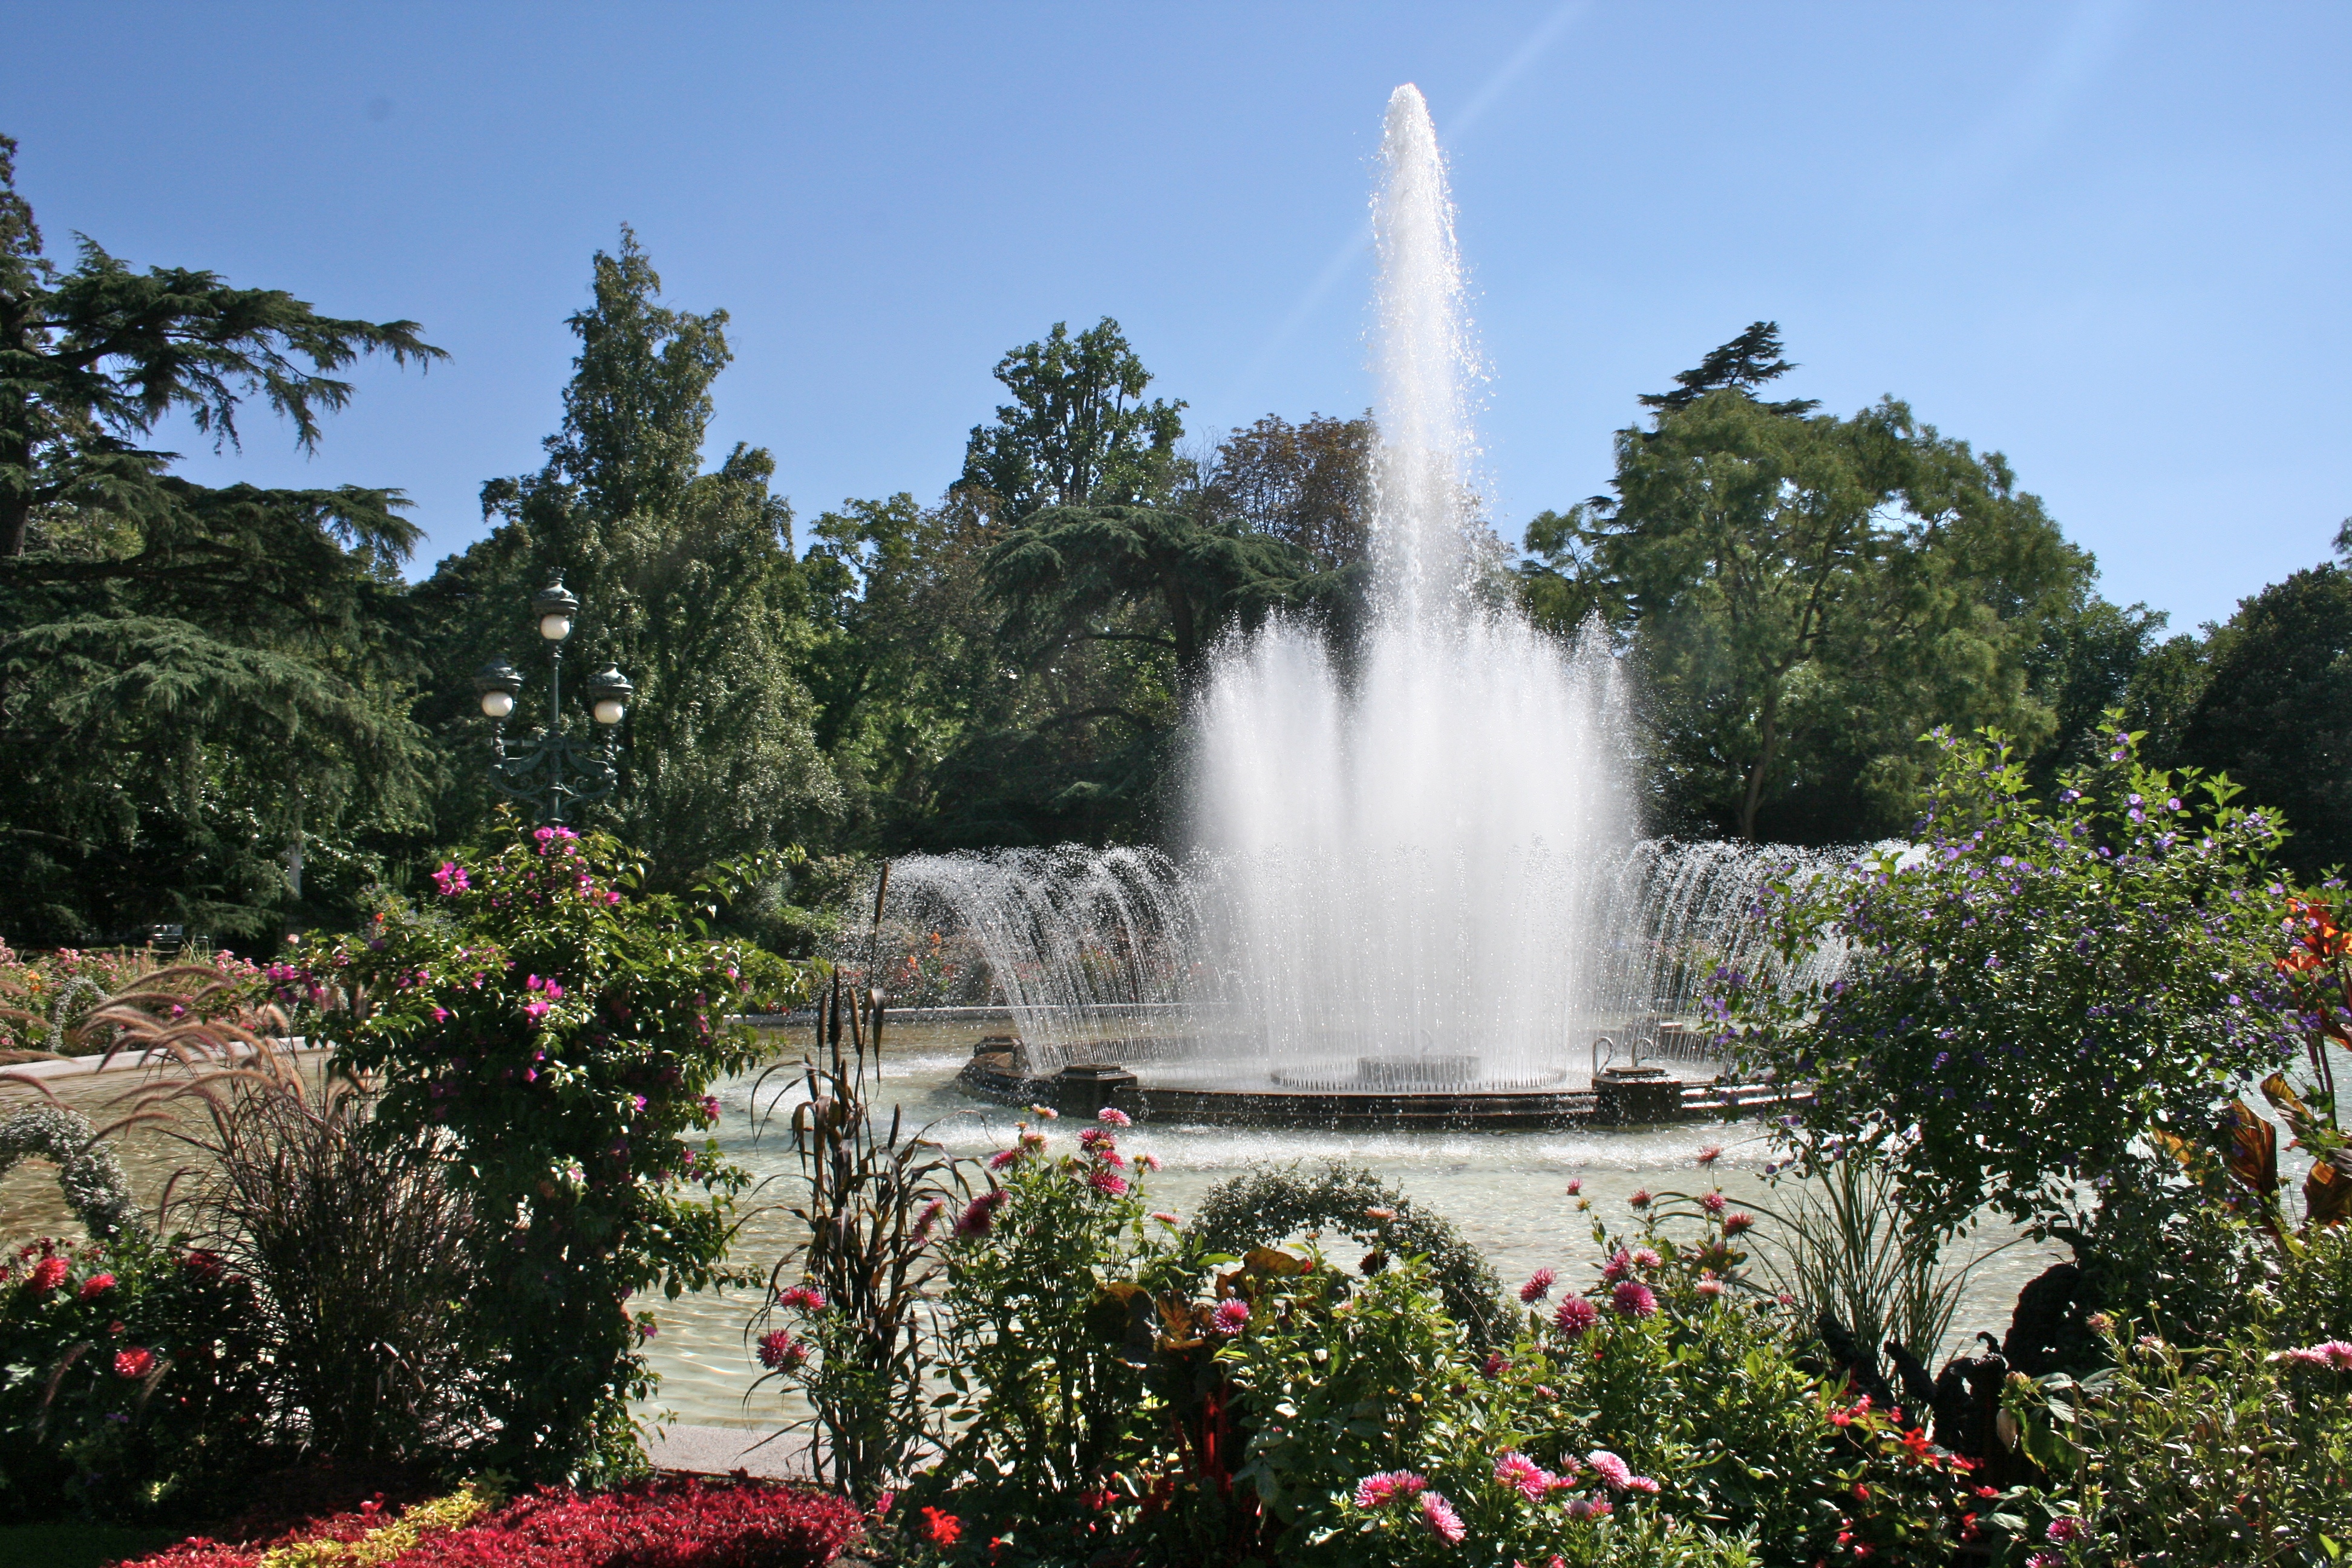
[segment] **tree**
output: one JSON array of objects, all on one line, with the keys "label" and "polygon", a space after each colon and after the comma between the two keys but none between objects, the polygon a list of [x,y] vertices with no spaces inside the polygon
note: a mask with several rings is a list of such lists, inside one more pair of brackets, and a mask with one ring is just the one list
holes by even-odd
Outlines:
[{"label": "tree", "polygon": [[2038,742],[2053,728],[2046,694],[2032,688],[2032,660],[2049,623],[2080,597],[2093,564],[2064,541],[1997,453],[1980,458],[1889,398],[1848,418],[1809,415],[1807,403],[1762,404],[1752,391],[1787,369],[1769,323],[1759,323],[1646,403],[1658,409],[1652,427],[1620,431],[1613,495],[1538,517],[1528,530],[1520,593],[1532,614],[1560,630],[1596,614],[1629,641],[1642,672],[1664,826],[1819,840],[1869,837],[1906,826],[1928,766],[1916,737],[1934,722],[1997,723]]},{"label": "tree", "polygon": [[1042,507],[1149,502],[1164,495],[1174,469],[1174,444],[1181,437],[1181,402],[1139,401],[1151,378],[1114,320],[1108,316],[1073,340],[1065,322],[1055,323],[1045,339],[1010,351],[993,371],[1014,400],[998,407],[995,424],[972,428],[959,487],[975,489],[996,498],[998,513],[1004,521],[1016,523]]},{"label": "tree", "polygon": [[37,510],[73,504],[132,517],[165,505],[158,485],[173,454],[141,449],[134,443],[176,410],[221,444],[237,445],[236,414],[245,399],[257,398],[293,423],[299,446],[314,450],[320,433],[318,416],[345,405],[352,387],[329,375],[368,353],[386,353],[400,364],[445,359],[412,321],[371,322],[328,318],[282,290],[235,289],[211,271],[154,267],[141,274],[82,237],[78,265],[62,272],[47,258],[30,205],[14,188],[15,140],[0,135],[0,558],[23,554]]},{"label": "tree", "polygon": [[2207,679],[2179,732],[2179,748],[2185,763],[2226,774],[2245,790],[2247,801],[2277,809],[2292,831],[2283,855],[2301,875],[2314,879],[2352,862],[2352,574],[2336,564],[2299,572],[2241,602],[2237,613],[2207,641]]},{"label": "tree", "polygon": [[285,920],[345,914],[379,870],[387,837],[416,821],[430,760],[404,710],[417,651],[401,597],[399,568],[417,537],[397,489],[207,489],[166,473],[172,456],[133,443],[175,408],[233,445],[241,401],[255,396],[293,421],[301,445],[316,445],[319,413],[343,405],[351,387],[323,374],[368,352],[423,362],[440,357],[410,323],[331,321],[283,292],[232,289],[210,272],[155,268],[141,275],[87,239],[70,273],[47,261],[31,209],[13,187],[14,142],[0,137],[0,905],[17,941],[73,942],[118,937],[138,924],[172,919],[215,935],[256,939]]},{"label": "tree", "polygon": [[[549,460],[538,474],[485,484],[484,515],[499,520],[490,538],[442,564],[418,593],[440,625],[438,667],[449,680],[429,710],[453,743],[471,750],[482,741],[465,676],[528,635],[528,598],[559,573],[584,604],[566,655],[575,671],[614,661],[638,688],[621,735],[622,779],[604,812],[616,835],[651,854],[657,886],[681,888],[712,862],[780,846],[838,803],[838,792],[811,737],[812,705],[793,668],[807,627],[803,590],[792,555],[790,506],[769,489],[774,463],[766,450],[738,445],[714,470],[701,470],[714,380],[729,361],[724,310],[698,316],[660,305],[660,280],[632,232],[624,228],[619,254],[594,256],[593,304],[569,320],[581,342],[560,433],[546,441]],[[444,812],[445,835],[465,837],[487,800],[470,765]]]}]

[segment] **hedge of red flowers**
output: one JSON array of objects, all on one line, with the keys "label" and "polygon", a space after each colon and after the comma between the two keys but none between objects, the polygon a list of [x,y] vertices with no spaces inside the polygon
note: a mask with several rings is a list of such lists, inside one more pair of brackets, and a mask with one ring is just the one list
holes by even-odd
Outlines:
[{"label": "hedge of red flowers", "polygon": [[[374,1561],[377,1568],[816,1568],[832,1562],[859,1531],[863,1518],[853,1503],[803,1487],[670,1477],[593,1494],[544,1487],[458,1529],[424,1531],[403,1551]],[[196,1538],[145,1558],[128,1568],[256,1568],[266,1557],[308,1542],[361,1543],[397,1522],[394,1512],[372,1503],[302,1525],[273,1539],[238,1543]]]}]

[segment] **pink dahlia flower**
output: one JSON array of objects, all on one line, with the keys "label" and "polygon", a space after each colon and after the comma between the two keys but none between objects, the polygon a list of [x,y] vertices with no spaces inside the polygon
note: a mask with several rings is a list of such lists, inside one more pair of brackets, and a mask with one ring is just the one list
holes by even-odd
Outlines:
[{"label": "pink dahlia flower", "polygon": [[1132,1120],[1128,1114],[1115,1107],[1106,1106],[1097,1112],[1097,1121],[1106,1125],[1121,1128],[1132,1126]]},{"label": "pink dahlia flower", "polygon": [[1015,1163],[1024,1157],[1025,1151],[1018,1147],[997,1151],[992,1154],[986,1163],[990,1171],[1001,1171]]},{"label": "pink dahlia flower", "polygon": [[1571,1519],[1587,1520],[1604,1518],[1613,1512],[1613,1505],[1605,1498],[1596,1496],[1590,1498],[1578,1497],[1568,1503],[1566,1510]]},{"label": "pink dahlia flower", "polygon": [[1556,1279],[1556,1272],[1548,1267],[1537,1268],[1518,1292],[1520,1300],[1525,1304],[1530,1304],[1547,1298]]},{"label": "pink dahlia flower", "polygon": [[796,1308],[812,1312],[824,1310],[827,1304],[827,1300],[822,1291],[813,1287],[801,1285],[790,1288],[779,1293],[778,1304],[784,1307]]},{"label": "pink dahlia flower", "polygon": [[1654,1268],[1661,1266],[1662,1258],[1655,1250],[1647,1247],[1633,1249],[1631,1255],[1631,1260],[1635,1267],[1646,1268]]},{"label": "pink dahlia flower", "polygon": [[1514,1451],[1505,1453],[1496,1463],[1494,1473],[1496,1485],[1518,1490],[1530,1500],[1539,1501],[1559,1483],[1558,1479],[1525,1455]]},{"label": "pink dahlia flower", "polygon": [[1722,1215],[1727,1207],[1727,1201],[1724,1194],[1718,1190],[1712,1190],[1701,1195],[1699,1202],[1706,1212],[1712,1215]]},{"label": "pink dahlia flower", "polygon": [[804,1363],[809,1354],[808,1346],[780,1329],[764,1335],[758,1343],[758,1356],[762,1365],[773,1370],[793,1370]]},{"label": "pink dahlia flower", "polygon": [[1648,1286],[1637,1280],[1624,1279],[1616,1285],[1612,1293],[1612,1305],[1621,1315],[1645,1320],[1657,1312],[1657,1299]]},{"label": "pink dahlia flower", "polygon": [[1449,1545],[1459,1545],[1466,1537],[1466,1529],[1458,1515],[1446,1499],[1436,1491],[1424,1491],[1420,1496],[1419,1502],[1423,1521],[1433,1534]]},{"label": "pink dahlia flower", "polygon": [[1096,1191],[1111,1197],[1124,1196],[1129,1190],[1129,1184],[1114,1170],[1105,1167],[1094,1170],[1088,1176],[1088,1184]]},{"label": "pink dahlia flower", "polygon": [[1360,1509],[1370,1510],[1381,1507],[1397,1497],[1413,1497],[1424,1490],[1428,1484],[1425,1478],[1409,1471],[1377,1472],[1360,1480],[1354,1491],[1354,1503]]},{"label": "pink dahlia flower", "polygon": [[1010,1200],[1010,1194],[1006,1189],[997,1188],[978,1195],[968,1204],[956,1222],[955,1232],[959,1237],[974,1237],[987,1235],[992,1228],[996,1211]]},{"label": "pink dahlia flower", "polygon": [[2081,1521],[2073,1517],[2060,1516],[2050,1521],[2045,1531],[2046,1537],[2053,1544],[2064,1544],[2084,1539],[2086,1532]]},{"label": "pink dahlia flower", "polygon": [[1176,1227],[1181,1225],[1179,1215],[1170,1211],[1152,1211],[1148,1217],[1167,1226]]},{"label": "pink dahlia flower", "polygon": [[1630,1467],[1622,1458],[1608,1450],[1594,1450],[1587,1456],[1588,1461],[1597,1476],[1614,1490],[1627,1489],[1633,1479]]},{"label": "pink dahlia flower", "polygon": [[1723,1228],[1727,1237],[1738,1235],[1752,1227],[1755,1223],[1753,1216],[1743,1211],[1730,1213],[1723,1219]]},{"label": "pink dahlia flower", "polygon": [[1250,1318],[1250,1308],[1246,1302],[1237,1300],[1227,1300],[1218,1303],[1213,1311],[1210,1328],[1216,1333],[1229,1337],[1240,1333]]},{"label": "pink dahlia flower", "polygon": [[1598,1322],[1600,1314],[1593,1303],[1582,1296],[1571,1296],[1563,1300],[1556,1312],[1554,1321],[1556,1329],[1572,1338],[1580,1337]]},{"label": "pink dahlia flower", "polygon": [[1603,1266],[1602,1278],[1604,1283],[1612,1283],[1624,1278],[1632,1269],[1632,1255],[1627,1249],[1620,1247]]}]

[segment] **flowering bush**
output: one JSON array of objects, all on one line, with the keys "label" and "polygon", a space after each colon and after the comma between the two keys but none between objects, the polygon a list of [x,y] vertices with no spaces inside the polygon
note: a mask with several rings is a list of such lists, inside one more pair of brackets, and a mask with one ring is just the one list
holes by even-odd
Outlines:
[{"label": "flowering bush", "polygon": [[209,1254],[154,1242],[127,1230],[108,1242],[77,1247],[47,1239],[27,1245],[0,1263],[0,1512],[37,1517],[67,1507],[101,1516],[133,1516],[215,1500],[252,1465],[266,1439],[263,1356],[251,1289]]},{"label": "flowering bush", "polygon": [[153,995],[155,1010],[168,1016],[194,1002],[195,993],[205,992],[205,1009],[215,1011],[232,1008],[257,989],[261,973],[256,965],[223,949],[199,963],[166,966],[150,951],[134,949],[58,950],[26,958],[0,942],[0,1052],[24,1051],[71,1056],[96,1055],[115,1042],[114,1030],[86,1026],[90,1015],[110,1000],[127,994]]},{"label": "flowering bush", "polygon": [[2302,1054],[2284,1017],[2290,1001],[2274,968],[2284,889],[2265,868],[2282,833],[2273,816],[2228,805],[2229,785],[2144,767],[2132,735],[2117,732],[2102,764],[2070,774],[2051,804],[2032,798],[2014,750],[1997,735],[1979,742],[1942,735],[1942,766],[1915,846],[1866,856],[1846,872],[1779,889],[1759,910],[1791,961],[1830,940],[1848,944],[1848,970],[1821,995],[1786,978],[1718,972],[1715,986],[1729,1044],[1749,1063],[1816,1089],[1794,1126],[1801,1161],[1855,1145],[1889,1163],[1913,1225],[1950,1232],[1988,1202],[2039,1230],[2095,1231],[2098,1192],[2119,1181],[2186,1189],[2148,1138],[2155,1130],[2210,1144],[2237,1089]]},{"label": "flowering bush", "polygon": [[637,1348],[654,1326],[625,1309],[633,1293],[658,1283],[673,1296],[724,1278],[731,1199],[747,1179],[701,1134],[718,1120],[710,1083],[756,1059],[754,1036],[723,1022],[765,955],[701,938],[671,900],[632,896],[637,877],[613,841],[544,826],[492,855],[448,861],[436,876],[437,897],[423,909],[390,908],[359,935],[300,945],[267,973],[281,1002],[316,1009],[315,1031],[335,1046],[340,1065],[379,1081],[374,1123],[389,1137],[434,1136],[487,1234],[476,1297],[466,1304],[470,1362],[484,1372],[487,1414],[499,1430],[491,1460],[528,1478],[612,1474],[638,1461],[626,1401],[650,1392],[652,1378]]},{"label": "flowering bush", "polygon": [[2182,1348],[2105,1316],[2097,1321],[2110,1363],[2092,1377],[2011,1378],[2003,1404],[2024,1448],[2050,1478],[2045,1486],[2020,1489],[2006,1506],[2036,1568],[2128,1562],[2156,1568],[2220,1568],[2255,1563],[2319,1563],[2337,1561],[2352,1537],[2352,1343],[2301,1344],[2273,1351],[2261,1325],[2212,1347]]}]

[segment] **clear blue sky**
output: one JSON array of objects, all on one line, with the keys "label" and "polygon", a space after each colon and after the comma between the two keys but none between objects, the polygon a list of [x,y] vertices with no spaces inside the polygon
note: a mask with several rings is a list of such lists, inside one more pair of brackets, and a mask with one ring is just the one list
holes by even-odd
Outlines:
[{"label": "clear blue sky", "polygon": [[132,262],[189,264],[294,291],[331,313],[417,319],[455,360],[425,375],[370,369],[313,460],[264,417],[228,460],[176,432],[199,479],[404,486],[437,555],[479,535],[478,483],[533,468],[555,419],[592,252],[634,224],[680,306],[730,310],[738,363],[719,383],[716,441],[767,445],[803,518],[849,495],[938,494],[996,400],[992,364],[1054,322],[1116,315],[1195,431],[1366,405],[1364,209],[1384,98],[1402,80],[1424,89],[1449,147],[1489,381],[1481,424],[1502,527],[1604,487],[1611,434],[1650,392],[1755,318],[1777,318],[1801,368],[1787,386],[1842,412],[1892,392],[1947,432],[1999,450],[2103,566],[2105,592],[2196,623],[2326,552],[2352,502],[2351,5],[25,5],[0,26],[0,120],[54,252],[81,229]]}]

